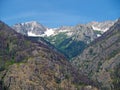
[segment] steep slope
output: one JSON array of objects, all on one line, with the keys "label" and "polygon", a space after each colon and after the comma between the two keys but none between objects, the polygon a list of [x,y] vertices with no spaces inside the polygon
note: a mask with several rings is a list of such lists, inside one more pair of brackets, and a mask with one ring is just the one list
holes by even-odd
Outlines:
[{"label": "steep slope", "polygon": [[75,89],[84,90],[97,90],[97,88],[93,87],[96,85],[85,76],[81,74],[74,68],[71,65],[64,57],[64,56],[60,54],[54,50],[50,48],[45,44],[44,45],[43,41],[38,43],[31,41],[30,42],[28,37],[25,37],[17,33],[7,25],[0,21],[0,67],[0,89],[7,90],[62,90],[77,90]]},{"label": "steep slope", "polygon": [[99,83],[99,85],[102,89],[103,90],[119,90],[120,88],[119,83],[120,85],[120,73],[117,72],[117,71],[120,66],[120,18],[109,30],[100,37],[93,42],[89,47],[85,49],[83,53],[75,58],[74,59],[72,63],[79,68],[80,71],[85,74],[90,78]]}]

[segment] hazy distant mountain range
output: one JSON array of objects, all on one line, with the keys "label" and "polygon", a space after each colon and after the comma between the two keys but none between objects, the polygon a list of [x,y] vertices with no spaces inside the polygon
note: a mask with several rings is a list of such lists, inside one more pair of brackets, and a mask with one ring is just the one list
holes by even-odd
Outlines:
[{"label": "hazy distant mountain range", "polygon": [[53,45],[60,51],[63,53],[64,53],[65,56],[70,59],[76,56],[82,52],[87,45],[98,37],[99,37],[111,27],[116,21],[117,20],[113,21],[97,22],[91,22],[87,24],[79,24],[75,26],[64,26],[57,28],[50,28],[46,27],[39,23],[35,21],[34,21],[23,23],[16,24],[11,27],[17,31],[17,32],[30,37],[42,37],[52,44]]}]

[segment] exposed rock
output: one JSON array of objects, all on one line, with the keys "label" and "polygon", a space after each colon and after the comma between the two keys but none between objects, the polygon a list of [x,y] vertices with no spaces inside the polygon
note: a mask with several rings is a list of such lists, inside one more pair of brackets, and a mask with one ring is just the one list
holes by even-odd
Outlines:
[{"label": "exposed rock", "polygon": [[31,21],[31,22],[22,23],[16,24],[11,28],[15,29],[18,33],[20,33],[27,36],[28,35],[32,34],[33,35],[37,35],[35,36],[39,35],[38,36],[42,34],[44,34],[44,33],[46,30],[46,28],[42,25],[39,23],[35,21]]}]

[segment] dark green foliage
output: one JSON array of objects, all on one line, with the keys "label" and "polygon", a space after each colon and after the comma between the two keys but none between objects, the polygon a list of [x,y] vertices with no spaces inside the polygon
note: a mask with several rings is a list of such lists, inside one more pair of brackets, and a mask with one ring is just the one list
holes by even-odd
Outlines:
[{"label": "dark green foliage", "polygon": [[90,48],[89,50],[89,54],[94,56],[95,55],[97,54],[95,53],[93,48]]},{"label": "dark green foliage", "polygon": [[55,45],[56,47],[66,39],[67,39],[67,35],[63,32],[59,33],[58,35],[47,37],[45,37],[45,39]]},{"label": "dark green foliage", "polygon": [[65,74],[65,79],[70,79],[71,77],[69,73]]},{"label": "dark green foliage", "polygon": [[93,54],[93,49],[91,47],[89,50],[90,55]]},{"label": "dark green foliage", "polygon": [[59,84],[61,83],[61,79],[60,78],[56,78],[56,83]]},{"label": "dark green foliage", "polygon": [[62,53],[69,59],[71,59],[81,53],[82,53],[83,49],[84,50],[87,45],[82,41],[78,41],[72,40],[72,37],[70,38],[69,39],[65,33],[61,33],[57,35],[52,37],[52,36],[47,38],[48,41],[50,42]]},{"label": "dark green foliage", "polygon": [[70,59],[78,55],[79,54],[85,49],[86,45],[84,42],[80,41],[73,41],[70,39],[66,39],[68,40],[64,40],[57,48],[64,54],[65,54],[66,57]]},{"label": "dark green foliage", "polygon": [[0,67],[0,71],[4,71],[5,69],[5,67],[1,65]]},{"label": "dark green foliage", "polygon": [[95,30],[95,32],[94,30],[95,34],[99,34],[102,35],[102,32],[101,31]]}]

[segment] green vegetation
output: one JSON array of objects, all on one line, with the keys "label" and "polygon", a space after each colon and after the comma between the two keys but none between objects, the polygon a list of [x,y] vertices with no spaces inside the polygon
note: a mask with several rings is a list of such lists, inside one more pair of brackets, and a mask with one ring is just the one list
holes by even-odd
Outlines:
[{"label": "green vegetation", "polygon": [[71,59],[79,54],[85,49],[86,45],[83,41],[76,41],[71,39],[73,38],[68,38],[68,36],[63,32],[61,33],[58,34],[58,35],[47,37],[46,40],[50,42],[62,53],[69,59]]},{"label": "green vegetation", "polygon": [[58,45],[64,41],[64,39],[67,39],[67,35],[63,32],[60,33],[54,36],[46,37],[45,38],[45,39],[53,44],[57,47]]},{"label": "green vegetation", "polygon": [[72,41],[71,39],[67,39],[65,40],[58,46],[56,47],[69,59],[71,59],[81,53],[83,53],[81,52],[85,49],[86,45],[84,42],[80,41]]},{"label": "green vegetation", "polygon": [[95,34],[100,34],[101,36],[102,32],[100,31],[94,30]]}]

